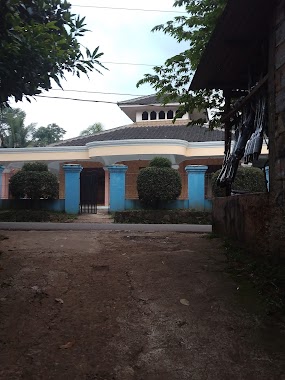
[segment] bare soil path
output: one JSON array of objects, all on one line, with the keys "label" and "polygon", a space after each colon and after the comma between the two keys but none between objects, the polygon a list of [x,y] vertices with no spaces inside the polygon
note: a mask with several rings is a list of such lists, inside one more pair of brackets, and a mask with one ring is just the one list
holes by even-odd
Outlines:
[{"label": "bare soil path", "polygon": [[8,239],[1,241],[0,269],[0,379],[7,380],[221,380],[275,380],[285,379],[285,341],[284,326],[275,322],[266,325],[259,315],[257,301],[253,298],[248,302],[243,303],[235,282],[225,271],[225,257],[222,253],[221,242],[190,233],[117,231],[2,231]]}]

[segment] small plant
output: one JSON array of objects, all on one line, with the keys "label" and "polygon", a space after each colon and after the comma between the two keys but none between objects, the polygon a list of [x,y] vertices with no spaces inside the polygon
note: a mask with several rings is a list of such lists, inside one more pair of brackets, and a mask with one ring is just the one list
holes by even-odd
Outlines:
[{"label": "small plant", "polygon": [[149,167],[142,169],[138,175],[137,184],[138,195],[141,202],[144,207],[157,209],[161,207],[163,203],[176,199],[180,195],[182,186],[180,175],[176,170],[171,168],[171,163],[168,159],[157,157],[150,162]]},{"label": "small plant", "polygon": [[11,177],[10,182],[10,191],[13,196],[17,199],[23,198],[36,199],[54,199],[58,198],[58,194],[59,188],[57,177],[52,173],[48,171],[48,165],[38,162],[24,164],[22,169]]},{"label": "small plant", "polygon": [[[264,174],[261,169],[252,167],[239,167],[237,172],[236,177],[232,185],[232,190],[237,191],[242,191],[250,193],[259,192],[266,192],[266,184]],[[219,174],[221,170],[219,170],[213,174],[211,182],[212,186],[213,194],[216,197],[222,197],[226,195],[225,188],[222,188],[217,185],[217,179]]]}]

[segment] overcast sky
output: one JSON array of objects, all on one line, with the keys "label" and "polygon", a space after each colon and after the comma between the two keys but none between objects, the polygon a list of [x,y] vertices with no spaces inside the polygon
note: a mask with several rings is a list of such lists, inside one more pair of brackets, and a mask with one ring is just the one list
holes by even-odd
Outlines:
[{"label": "overcast sky", "polygon": [[[79,41],[92,50],[99,45],[101,50],[104,54],[101,59],[102,62],[131,63],[137,64],[160,65],[169,57],[186,49],[186,45],[177,43],[174,39],[159,32],[152,33],[151,29],[158,24],[164,23],[179,14],[163,12],[153,12],[96,8],[103,7],[138,8],[142,9],[180,12],[184,9],[172,7],[174,0],[149,0],[139,1],[123,0],[119,2],[114,0],[71,0],[72,12],[86,17],[87,26],[90,31]],[[23,109],[27,113],[26,124],[34,122],[39,126],[45,126],[51,123],[56,123],[67,131],[65,138],[78,136],[81,130],[96,122],[101,122],[105,129],[115,128],[132,122],[119,108],[116,104],[93,103],[68,100],[37,98],[30,103],[26,101],[15,103],[11,102],[11,106]],[[110,71],[103,70],[103,76],[95,72],[89,75],[90,80],[83,75],[80,79],[67,74],[66,81],[62,82],[63,88],[68,91],[63,92],[55,85],[53,89],[43,95],[49,96],[58,96],[111,102],[115,103],[142,95],[154,94],[154,90],[149,85],[144,85],[137,89],[136,84],[143,76],[143,74],[152,72],[151,67],[146,66],[119,64],[104,63]],[[99,92],[95,93],[70,92],[70,90]],[[101,93],[116,93],[114,94],[103,94]]]}]

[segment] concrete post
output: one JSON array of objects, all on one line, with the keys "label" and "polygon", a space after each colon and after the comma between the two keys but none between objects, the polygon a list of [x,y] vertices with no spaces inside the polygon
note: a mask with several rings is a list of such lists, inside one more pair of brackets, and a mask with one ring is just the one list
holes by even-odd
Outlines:
[{"label": "concrete post", "polygon": [[104,206],[109,206],[109,172],[107,167],[103,167],[103,168],[105,172],[105,193],[104,202]]},{"label": "concrete post", "polygon": [[108,166],[108,168],[110,175],[110,211],[112,212],[125,210],[125,177],[128,167],[124,165],[110,165],[112,166]]},{"label": "concrete post", "polygon": [[205,210],[205,174],[209,166],[197,165],[189,165],[184,168],[187,173],[188,177],[188,190],[189,208],[197,210]]},{"label": "concrete post", "polygon": [[1,206],[2,198],[3,191],[2,186],[2,175],[5,168],[4,166],[0,165],[0,204]]},{"label": "concrete post", "polygon": [[81,165],[75,164],[66,164],[62,166],[65,173],[65,212],[71,214],[79,214],[80,198],[80,173],[83,169]]}]

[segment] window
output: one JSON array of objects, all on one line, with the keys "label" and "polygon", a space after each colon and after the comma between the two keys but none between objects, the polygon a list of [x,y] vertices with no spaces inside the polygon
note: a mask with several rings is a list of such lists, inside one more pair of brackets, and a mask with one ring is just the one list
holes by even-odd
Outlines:
[{"label": "window", "polygon": [[148,112],[144,111],[142,114],[142,120],[148,120]]},{"label": "window", "polygon": [[164,111],[160,111],[159,114],[159,119],[165,119],[165,112]]},{"label": "window", "polygon": [[171,110],[170,109],[167,113],[167,119],[173,119],[173,115],[174,117],[173,112],[172,110]]},{"label": "window", "polygon": [[152,120],[156,120],[157,119],[157,115],[155,111],[152,111],[150,114],[150,119]]}]

